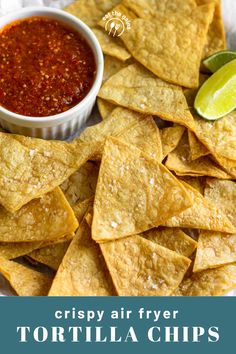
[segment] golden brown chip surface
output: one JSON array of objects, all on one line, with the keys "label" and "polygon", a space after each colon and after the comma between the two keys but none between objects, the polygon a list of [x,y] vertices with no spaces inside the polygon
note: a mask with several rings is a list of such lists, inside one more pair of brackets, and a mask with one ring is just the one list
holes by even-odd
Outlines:
[{"label": "golden brown chip surface", "polygon": [[97,104],[100,115],[103,120],[109,117],[109,116],[116,107],[116,105],[114,105],[111,103],[98,97],[97,100]]},{"label": "golden brown chip surface", "polygon": [[182,182],[184,186],[194,201],[194,204],[189,208],[180,213],[180,214],[169,219],[164,225],[170,227],[195,228],[199,229],[217,231],[222,232],[235,233],[235,228],[232,224],[228,218],[220,208],[219,203],[214,203],[206,199],[195,189],[186,183]]},{"label": "golden brown chip surface", "polygon": [[93,28],[93,31],[97,38],[104,54],[115,57],[117,59],[123,61],[125,61],[132,57],[131,56],[131,55],[125,47],[123,43],[116,37],[114,38],[108,35],[103,29],[97,28]]},{"label": "golden brown chip surface", "polygon": [[106,55],[104,61],[104,66],[103,81],[105,81],[109,79],[112,76],[125,67],[129,66],[128,65],[128,64],[119,60],[112,56]]},{"label": "golden brown chip surface", "polygon": [[190,264],[190,260],[170,250],[143,238],[139,236],[132,236],[124,239],[108,242],[100,245],[104,257],[112,278],[117,291],[118,295],[123,296],[157,296],[170,295],[179,285]]},{"label": "golden brown chip surface", "polygon": [[91,27],[95,26],[100,19],[109,11],[121,1],[119,0],[78,0],[73,2],[69,5],[64,8],[64,10],[76,16],[83,21],[90,27]]},{"label": "golden brown chip surface", "polygon": [[0,203],[9,211],[14,212],[33,199],[40,197],[44,194],[52,190],[64,181],[84,163],[89,159],[96,149],[97,144],[89,143],[83,143],[78,140],[72,143],[68,143],[63,141],[49,141],[41,139],[31,138],[18,135],[0,133],[0,151],[1,156],[0,163]]},{"label": "golden brown chip surface", "polygon": [[123,4],[129,8],[136,13],[138,17],[143,18],[150,18],[154,17],[158,14],[166,14],[173,13],[182,12],[186,14],[191,14],[196,8],[196,4],[194,0],[160,0],[123,0]]},{"label": "golden brown chip surface", "polygon": [[189,131],[188,132],[188,138],[191,155],[191,159],[194,160],[195,160],[201,157],[206,156],[210,154],[209,150],[199,141],[193,132]]},{"label": "golden brown chip surface", "polygon": [[232,264],[215,269],[209,269],[198,273],[194,273],[190,278],[186,279],[181,283],[179,288],[172,294],[178,296],[219,296],[223,295],[236,287],[236,264]]},{"label": "golden brown chip surface", "polygon": [[37,199],[33,200],[14,213],[7,212],[3,207],[0,207],[0,242],[22,242],[45,241],[58,239],[69,233],[73,233],[78,227],[78,223],[73,211],[70,206],[60,188],[56,188],[55,190]]},{"label": "golden brown chip surface", "polygon": [[70,244],[70,241],[67,241],[63,242],[47,246],[33,251],[28,254],[29,257],[38,262],[46,265],[55,270],[57,270],[58,269],[67,250]]},{"label": "golden brown chip surface", "polygon": [[197,251],[193,271],[196,272],[211,268],[215,268],[223,265],[236,262],[236,234],[227,234],[214,232],[210,231],[210,232],[204,231],[206,232],[201,232],[198,240],[198,244]]},{"label": "golden brown chip surface", "polygon": [[213,3],[205,6],[198,7],[193,11],[191,15],[184,15],[179,13],[163,15],[157,14],[154,20],[137,19],[133,20],[131,29],[123,34],[121,38],[127,48],[131,53],[135,59],[160,78],[171,83],[186,87],[193,88],[199,86],[199,74],[203,48],[206,42],[206,38],[209,26],[212,20],[214,9]]},{"label": "golden brown chip surface", "polygon": [[80,169],[73,174],[60,186],[67,199],[72,207],[76,204],[94,196],[94,194],[96,187],[99,170],[99,165],[93,162],[89,161],[79,168]]},{"label": "golden brown chip surface", "polygon": [[224,171],[212,160],[207,156],[201,157],[192,161],[191,152],[189,145],[187,132],[185,132],[179,144],[176,149],[169,154],[167,160],[165,164],[167,168],[174,171],[177,175],[182,176],[207,176],[214,177],[222,179],[231,179],[232,177]]},{"label": "golden brown chip surface", "polygon": [[[235,140],[236,132],[236,112],[233,112],[218,120],[214,121],[208,121],[201,118],[197,116],[194,117],[195,119],[196,128],[195,133],[200,141],[205,145],[221,166],[228,170],[232,174],[236,175],[236,138]],[[225,138],[227,135],[227,139]]]},{"label": "golden brown chip surface", "polygon": [[[159,129],[151,116],[144,115],[134,111],[121,107],[115,108],[107,119],[96,125],[88,128],[81,134],[80,139],[87,142],[91,140],[96,140],[105,142],[105,139],[110,136],[114,136],[125,142],[132,144],[136,146],[149,155],[154,158],[156,158],[161,162],[162,150],[161,139]],[[103,147],[101,144],[100,156],[98,153],[97,158],[101,158]]]},{"label": "golden brown chip surface", "polygon": [[152,229],[147,231],[139,235],[144,237],[148,240],[156,243],[160,245],[186,257],[190,257],[195,250],[197,246],[197,242],[190,237],[180,229],[176,228],[166,228],[162,229]]},{"label": "golden brown chip surface", "polygon": [[177,125],[176,126],[164,128],[160,131],[161,135],[162,146],[163,154],[163,159],[172,151],[177,147],[181,139],[185,129],[183,126]]},{"label": "golden brown chip surface", "polygon": [[52,278],[48,275],[27,267],[18,263],[2,258],[0,258],[0,271],[5,277],[9,282],[12,287],[19,296],[46,296],[48,292],[52,282]]},{"label": "golden brown chip surface", "polygon": [[205,58],[219,51],[226,49],[226,39],[223,20],[222,16],[221,5],[221,0],[196,0],[197,5],[202,5],[214,2],[215,4],[215,8],[213,20],[211,24],[210,25],[207,36],[207,42],[204,49],[203,54],[203,58]]},{"label": "golden brown chip surface", "polygon": [[90,228],[85,220],[83,220],[63,259],[55,277],[48,296],[108,296],[115,295],[115,293],[112,282],[100,249],[98,244],[93,241],[91,237],[91,232]]},{"label": "golden brown chip surface", "polygon": [[194,130],[194,121],[187,104],[182,88],[168,83],[158,78],[149,71],[137,64],[133,64],[121,70],[116,74],[109,78],[103,85],[99,93],[99,97],[109,101],[114,104],[126,107],[130,109],[141,113],[155,115],[161,117],[162,119],[171,121],[188,127],[192,130]]},{"label": "golden brown chip surface", "polygon": [[116,239],[135,234],[145,231],[153,227],[157,227],[170,217],[178,214],[192,205],[192,201],[182,184],[161,164],[156,160],[150,158],[140,150],[119,140],[109,137],[106,142],[102,159],[99,175],[94,204],[94,214],[92,228],[92,235],[93,239],[99,242]]},{"label": "golden brown chip surface", "polygon": [[214,179],[207,179],[206,183],[206,187],[204,191],[204,192],[205,199],[216,203],[227,216],[233,225],[236,227],[236,182],[232,181],[222,181]]}]

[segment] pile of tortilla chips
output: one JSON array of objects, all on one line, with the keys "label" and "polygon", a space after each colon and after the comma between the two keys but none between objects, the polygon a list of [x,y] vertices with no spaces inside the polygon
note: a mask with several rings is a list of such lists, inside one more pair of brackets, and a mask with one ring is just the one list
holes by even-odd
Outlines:
[{"label": "pile of tortilla chips", "polygon": [[[199,87],[208,77],[200,72],[202,58],[225,48],[225,39],[220,0],[109,0],[79,0],[68,6],[65,10],[79,17],[91,27],[98,38],[105,56],[105,63],[103,83],[97,99],[97,104],[102,118],[101,122],[84,130],[80,137],[71,142],[47,141],[0,132],[0,270],[18,295],[83,296],[185,296],[222,295],[236,287],[236,162],[236,112],[216,121],[205,121],[193,112],[193,102]],[[104,16],[109,12],[124,14],[132,25],[119,37],[109,36],[105,29],[106,25]]]}]

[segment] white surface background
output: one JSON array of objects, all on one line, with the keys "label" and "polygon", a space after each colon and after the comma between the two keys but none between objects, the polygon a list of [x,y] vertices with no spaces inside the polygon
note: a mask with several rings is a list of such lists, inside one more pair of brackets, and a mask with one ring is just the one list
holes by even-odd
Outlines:
[{"label": "white surface background", "polygon": [[[49,6],[57,8],[63,8],[74,0],[0,0],[0,15],[3,15],[11,11],[14,11],[22,7],[31,6]],[[222,0],[223,10],[223,14],[227,36],[228,46],[231,49],[236,49],[236,0]],[[0,273],[0,296],[11,295],[11,293],[7,283],[4,279]],[[227,294],[227,296],[236,296],[236,289]]]}]

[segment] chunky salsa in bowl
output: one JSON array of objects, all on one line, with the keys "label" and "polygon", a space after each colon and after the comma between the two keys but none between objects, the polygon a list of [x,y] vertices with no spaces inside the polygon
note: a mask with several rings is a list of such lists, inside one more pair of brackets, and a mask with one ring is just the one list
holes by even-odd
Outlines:
[{"label": "chunky salsa in bowl", "polygon": [[[1,112],[8,112],[13,114],[16,119],[24,118],[28,121],[41,121],[54,119],[65,117],[76,109],[81,107],[85,109],[88,115],[92,110],[83,103],[87,100],[91,108],[91,101],[87,98],[93,94],[93,105],[102,80],[103,60],[99,45],[93,33],[83,23],[73,16],[58,10],[50,9],[32,10],[31,16],[17,18],[1,27],[0,37],[0,123],[3,125]],[[85,33],[75,26],[77,22],[85,29]],[[49,10],[49,16],[46,15]],[[65,15],[66,21],[63,21]]]}]

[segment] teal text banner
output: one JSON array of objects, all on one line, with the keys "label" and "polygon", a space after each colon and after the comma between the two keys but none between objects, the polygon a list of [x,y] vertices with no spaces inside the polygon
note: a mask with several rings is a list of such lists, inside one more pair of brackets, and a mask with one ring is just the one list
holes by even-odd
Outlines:
[{"label": "teal text banner", "polygon": [[140,354],[177,354],[215,354],[234,353],[236,346],[236,301],[234,297],[197,298],[193,297],[141,297],[134,298],[120,297],[44,297],[40,298],[22,297],[0,297],[0,304],[1,317],[0,328],[1,353],[8,354],[63,354],[67,353],[72,354],[78,353],[85,354]]}]

